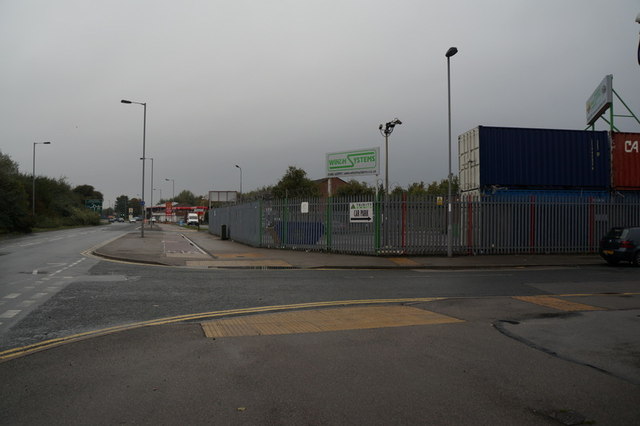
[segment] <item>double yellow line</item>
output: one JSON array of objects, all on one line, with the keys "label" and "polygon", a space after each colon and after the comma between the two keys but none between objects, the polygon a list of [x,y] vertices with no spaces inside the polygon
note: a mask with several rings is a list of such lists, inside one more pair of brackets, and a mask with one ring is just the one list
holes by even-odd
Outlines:
[{"label": "double yellow line", "polygon": [[216,311],[169,317],[100,329],[49,340],[0,352],[0,362],[5,361],[37,352],[53,348],[64,344],[71,343],[90,338],[102,336],[128,330],[145,327],[163,325],[181,322],[235,315],[241,315],[289,310],[352,305],[406,303],[419,303],[446,299],[434,297],[432,298],[411,298],[389,299],[354,300],[318,302],[246,308]]}]

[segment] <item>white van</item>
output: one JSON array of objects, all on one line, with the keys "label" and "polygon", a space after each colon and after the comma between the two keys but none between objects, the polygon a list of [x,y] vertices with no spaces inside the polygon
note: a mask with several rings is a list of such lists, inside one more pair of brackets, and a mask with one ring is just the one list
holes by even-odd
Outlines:
[{"label": "white van", "polygon": [[195,226],[199,226],[199,221],[198,214],[196,213],[188,213],[187,218],[187,225]]}]

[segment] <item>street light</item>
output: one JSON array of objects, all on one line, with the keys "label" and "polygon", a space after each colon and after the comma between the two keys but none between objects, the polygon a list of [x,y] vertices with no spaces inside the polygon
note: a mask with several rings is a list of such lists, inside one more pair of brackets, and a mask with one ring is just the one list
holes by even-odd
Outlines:
[{"label": "street light", "polygon": [[175,183],[174,179],[165,178],[165,181],[171,181],[172,183],[172,192],[173,196],[172,201],[175,201]]},{"label": "street light", "polygon": [[121,100],[121,103],[126,104],[135,104],[142,105],[144,109],[143,126],[143,136],[142,161],[142,190],[141,205],[143,213],[143,218],[141,226],[141,238],[145,237],[144,236],[144,228],[145,204],[144,196],[145,178],[145,165],[146,131],[146,110],[147,104],[128,100]]},{"label": "street light", "polygon": [[451,143],[451,103],[450,68],[450,58],[459,52],[456,47],[451,47],[446,51],[447,65],[448,102],[448,202],[447,209],[448,207],[447,218],[447,256],[452,258],[452,204],[451,200],[452,194],[452,166]]},{"label": "street light", "polygon": [[33,161],[32,182],[32,214],[35,218],[35,182],[36,178],[35,169],[35,155],[36,145],[39,144],[51,144],[50,140],[45,142],[34,142],[33,145]]},{"label": "street light", "polygon": [[150,203],[151,207],[151,212],[150,225],[152,229],[153,227],[153,209],[154,205],[153,200],[153,196],[154,176],[154,160],[153,158],[149,158],[151,161],[151,186],[150,184],[151,190],[151,199]]},{"label": "street light", "polygon": [[385,192],[389,195],[389,165],[388,142],[388,137],[393,131],[396,125],[400,125],[403,123],[397,118],[396,118],[390,122],[387,122],[383,127],[383,123],[379,125],[379,130],[382,135],[385,139]]},{"label": "street light", "polygon": [[240,170],[240,200],[242,197],[242,168],[238,165],[237,164],[234,166]]},{"label": "street light", "polygon": [[[172,193],[173,195],[172,200],[172,204],[175,200],[175,179],[165,178],[165,181],[171,181],[172,183]],[[171,212],[172,220],[172,222],[174,218],[172,217],[174,216],[173,209],[172,210],[172,214]],[[166,217],[166,210],[165,212],[165,219]],[[172,205],[173,207],[173,204]]]}]

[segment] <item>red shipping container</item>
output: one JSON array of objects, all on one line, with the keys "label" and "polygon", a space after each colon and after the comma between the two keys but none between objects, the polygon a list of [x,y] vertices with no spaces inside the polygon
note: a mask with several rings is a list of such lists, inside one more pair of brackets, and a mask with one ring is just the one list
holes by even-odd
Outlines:
[{"label": "red shipping container", "polygon": [[612,137],[612,188],[615,190],[640,190],[640,133],[625,133],[613,132]]}]

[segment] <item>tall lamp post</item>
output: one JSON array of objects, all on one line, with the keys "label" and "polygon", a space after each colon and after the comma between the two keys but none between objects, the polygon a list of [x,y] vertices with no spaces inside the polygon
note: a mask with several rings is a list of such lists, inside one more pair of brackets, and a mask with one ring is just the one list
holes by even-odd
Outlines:
[{"label": "tall lamp post", "polygon": [[150,184],[151,192],[151,197],[150,206],[151,212],[150,225],[152,229],[153,227],[153,209],[154,205],[153,200],[153,196],[154,176],[154,158],[149,158],[151,161],[151,186]]},{"label": "tall lamp post", "polygon": [[242,187],[242,168],[238,165],[237,164],[234,166],[240,170],[240,200],[242,197],[242,192],[243,194]]},{"label": "tall lamp post", "polygon": [[143,214],[143,218],[141,226],[141,238],[145,237],[144,236],[144,232],[145,206],[144,192],[145,186],[145,165],[146,131],[146,110],[147,104],[128,100],[121,100],[121,103],[126,104],[133,104],[142,105],[144,109],[143,126],[143,135],[142,162],[142,189],[141,204]]},{"label": "tall lamp post", "polygon": [[450,73],[450,58],[459,52],[456,47],[451,47],[446,51],[447,65],[447,74],[448,96],[448,181],[447,224],[447,256],[452,258],[452,241],[453,237],[452,232],[452,168],[451,139],[451,96]]},{"label": "tall lamp post", "polygon": [[[172,183],[172,195],[173,193],[172,200],[172,204],[175,200],[175,180],[172,178],[165,178],[165,181],[171,181]],[[173,208],[172,211],[172,221],[174,216],[173,212]],[[166,219],[166,214],[165,217]]]},{"label": "tall lamp post", "polygon": [[171,181],[172,183],[172,196],[173,196],[172,200],[175,199],[175,183],[174,179],[166,178],[165,177],[165,181]]},{"label": "tall lamp post", "polygon": [[388,140],[389,136],[393,131],[396,125],[400,125],[403,123],[397,118],[396,118],[390,122],[387,122],[383,127],[383,123],[379,125],[379,130],[382,135],[385,139],[385,191],[388,196],[389,192],[389,163]]},{"label": "tall lamp post", "polygon": [[35,169],[35,159],[36,145],[39,144],[51,144],[50,140],[45,142],[34,142],[33,145],[33,161],[32,182],[32,214],[35,218],[35,182],[36,178]]}]

